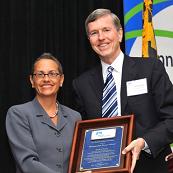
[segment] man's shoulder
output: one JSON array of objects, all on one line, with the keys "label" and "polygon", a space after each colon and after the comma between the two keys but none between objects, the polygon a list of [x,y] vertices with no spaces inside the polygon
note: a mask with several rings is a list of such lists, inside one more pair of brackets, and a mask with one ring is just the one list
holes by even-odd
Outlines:
[{"label": "man's shoulder", "polygon": [[150,61],[156,62],[154,61],[160,61],[159,58],[153,57],[146,57],[148,58],[140,57],[136,57],[126,56],[126,58],[129,58],[135,61],[147,61],[145,62]]},{"label": "man's shoulder", "polygon": [[126,59],[130,59],[128,60],[133,61],[136,63],[143,65],[147,65],[151,66],[155,64],[155,63],[158,64],[158,63],[161,64],[162,63],[160,59],[155,57],[141,58],[143,57],[128,57],[128,55]]}]

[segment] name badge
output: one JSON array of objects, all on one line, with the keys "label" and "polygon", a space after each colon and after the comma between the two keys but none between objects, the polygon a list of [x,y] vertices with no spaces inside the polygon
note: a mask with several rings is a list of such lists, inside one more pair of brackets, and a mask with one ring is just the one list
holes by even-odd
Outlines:
[{"label": "name badge", "polygon": [[127,96],[133,96],[143,94],[148,93],[147,83],[147,79],[145,77],[144,79],[140,79],[131,81],[127,81],[126,83],[127,91]]}]

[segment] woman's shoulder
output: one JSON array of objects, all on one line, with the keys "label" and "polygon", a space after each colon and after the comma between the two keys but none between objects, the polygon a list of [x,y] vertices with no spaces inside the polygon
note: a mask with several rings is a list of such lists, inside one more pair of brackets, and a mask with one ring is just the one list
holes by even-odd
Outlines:
[{"label": "woman's shoulder", "polygon": [[60,108],[62,113],[64,114],[62,115],[73,117],[77,119],[81,119],[81,117],[80,113],[73,109],[69,107],[62,104],[59,104],[59,108]]},{"label": "woman's shoulder", "polygon": [[15,105],[12,106],[8,109],[6,118],[6,122],[11,122],[9,121],[16,122],[27,121],[27,115],[30,115],[29,111],[30,113],[31,109],[32,111],[31,102],[26,102],[26,103]]},{"label": "woman's shoulder", "polygon": [[32,105],[32,101],[28,101],[30,102],[26,102],[21,104],[14,105],[9,108],[8,111],[12,111],[16,110],[21,111],[25,110],[30,109],[30,108]]}]

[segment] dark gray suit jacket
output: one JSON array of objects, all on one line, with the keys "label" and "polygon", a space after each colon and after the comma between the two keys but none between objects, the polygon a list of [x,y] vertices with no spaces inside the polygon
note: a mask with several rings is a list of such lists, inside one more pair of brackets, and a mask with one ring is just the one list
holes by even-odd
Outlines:
[{"label": "dark gray suit jacket", "polygon": [[[152,153],[152,155],[143,152],[140,159],[137,163],[136,172],[139,173],[167,173],[166,164],[164,158],[170,151],[169,144],[173,142],[173,86],[160,60],[156,58],[142,59],[144,58],[131,58],[125,55],[123,65],[121,87],[121,114],[124,115],[133,113],[135,116],[135,123],[134,138],[139,137],[143,137],[146,141]],[[102,74],[102,69],[100,64],[98,66],[86,72],[77,78],[73,81],[73,85],[76,103],[76,108],[81,114],[84,119],[88,119],[101,118],[102,104],[102,92],[104,84]],[[134,96],[127,96],[126,82],[134,80],[142,79],[146,77],[147,81],[148,93]]]},{"label": "dark gray suit jacket", "polygon": [[6,123],[6,128],[10,144],[16,163],[17,173],[67,173],[68,166],[74,129],[76,120],[82,120],[79,113],[63,105],[59,104],[59,109],[58,113],[59,117],[59,121],[57,127],[54,125],[44,110],[39,103],[36,98],[32,101],[24,104],[14,106],[9,109],[7,114]]}]

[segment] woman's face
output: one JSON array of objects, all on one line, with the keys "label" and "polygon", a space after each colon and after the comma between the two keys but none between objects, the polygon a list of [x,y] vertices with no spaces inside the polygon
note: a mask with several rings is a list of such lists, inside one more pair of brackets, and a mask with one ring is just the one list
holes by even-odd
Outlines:
[{"label": "woman's face", "polygon": [[55,61],[48,59],[41,59],[35,63],[34,68],[33,76],[30,76],[30,81],[32,85],[33,88],[35,88],[37,97],[38,96],[43,97],[55,96],[62,85],[64,80],[64,75],[61,75],[59,72],[57,63]]}]

